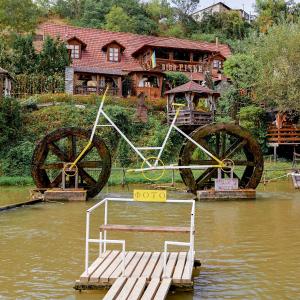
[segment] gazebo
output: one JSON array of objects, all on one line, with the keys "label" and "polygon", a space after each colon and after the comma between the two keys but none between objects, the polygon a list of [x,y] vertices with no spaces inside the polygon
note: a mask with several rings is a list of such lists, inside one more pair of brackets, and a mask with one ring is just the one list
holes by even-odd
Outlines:
[{"label": "gazebo", "polygon": [[0,67],[0,98],[2,98],[4,96],[10,96],[12,87],[12,77],[9,73],[9,72],[5,70]]},{"label": "gazebo", "polygon": [[[220,95],[219,93],[201,85],[193,81],[190,81],[187,83],[170,90],[165,93],[167,96],[167,105],[168,123],[171,123],[175,115],[175,110],[173,104],[182,101],[187,105],[182,108],[176,122],[177,125],[194,125],[201,126],[212,122],[214,113],[216,109],[216,100]],[[201,98],[205,100],[205,109],[199,106]]]}]

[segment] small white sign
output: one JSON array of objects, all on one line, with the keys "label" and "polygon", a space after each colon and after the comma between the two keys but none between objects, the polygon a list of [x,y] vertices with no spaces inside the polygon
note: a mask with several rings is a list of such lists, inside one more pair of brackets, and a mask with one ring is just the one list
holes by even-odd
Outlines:
[{"label": "small white sign", "polygon": [[238,189],[238,179],[236,178],[229,178],[225,179],[221,178],[219,179],[215,179],[215,190],[217,191],[221,191],[234,190]]}]

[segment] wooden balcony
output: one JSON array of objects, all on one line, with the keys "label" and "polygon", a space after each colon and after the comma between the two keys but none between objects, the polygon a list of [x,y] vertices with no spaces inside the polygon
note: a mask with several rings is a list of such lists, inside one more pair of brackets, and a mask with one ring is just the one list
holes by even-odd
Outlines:
[{"label": "wooden balcony", "polygon": [[[106,88],[104,87],[91,87],[79,85],[78,85],[74,87],[75,93],[76,94],[87,95],[91,94],[95,94],[100,95],[104,94]],[[111,88],[108,90],[108,94],[111,95],[115,96],[119,94],[118,93],[119,89],[117,88]]]},{"label": "wooden balcony", "polygon": [[269,144],[288,145],[299,145],[300,143],[300,128],[295,125],[288,125],[284,126],[281,128],[277,128],[276,126],[272,125],[268,128],[267,135],[267,141]]},{"label": "wooden balcony", "polygon": [[[212,123],[213,121],[213,117],[211,113],[210,112],[206,112],[191,110],[181,110],[178,117],[177,118],[175,125],[194,125],[201,126]],[[173,120],[176,113],[175,111],[169,111],[168,114],[168,123],[171,124]]]}]

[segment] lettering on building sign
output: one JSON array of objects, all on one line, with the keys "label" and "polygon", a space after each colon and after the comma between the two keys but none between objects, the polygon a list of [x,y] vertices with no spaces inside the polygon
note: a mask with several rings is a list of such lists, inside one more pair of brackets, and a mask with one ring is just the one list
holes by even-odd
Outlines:
[{"label": "lettering on building sign", "polygon": [[191,72],[198,73],[196,72],[203,73],[203,66],[201,65],[182,64],[181,64],[161,64],[161,70],[164,71],[172,71],[187,72]]},{"label": "lettering on building sign", "polygon": [[158,202],[165,202],[167,198],[167,194],[166,190],[134,190],[133,193],[133,198],[135,201],[139,201]]}]

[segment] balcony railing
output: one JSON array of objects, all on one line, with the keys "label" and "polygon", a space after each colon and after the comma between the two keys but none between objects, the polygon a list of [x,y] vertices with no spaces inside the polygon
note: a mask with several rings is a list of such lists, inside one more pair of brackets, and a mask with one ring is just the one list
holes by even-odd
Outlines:
[{"label": "balcony railing", "polygon": [[[75,87],[75,94],[80,94],[84,95],[95,94],[100,95],[104,94],[106,87],[93,87],[78,85],[76,86]],[[108,94],[113,95],[113,96],[118,95],[119,88],[117,87],[115,88],[109,88],[108,93]]]},{"label": "balcony railing", "polygon": [[277,128],[277,127],[272,125],[268,128],[267,135],[267,140],[269,144],[287,144],[296,145],[300,144],[300,128],[295,125],[287,125],[281,128]]},{"label": "balcony railing", "polygon": [[[192,110],[181,110],[178,116],[175,124],[178,125],[197,125],[201,126],[212,123],[213,121],[213,117],[211,113],[209,112],[203,112]],[[168,123],[170,124],[173,120],[176,113],[175,111],[171,111],[169,112],[168,113]]]}]

